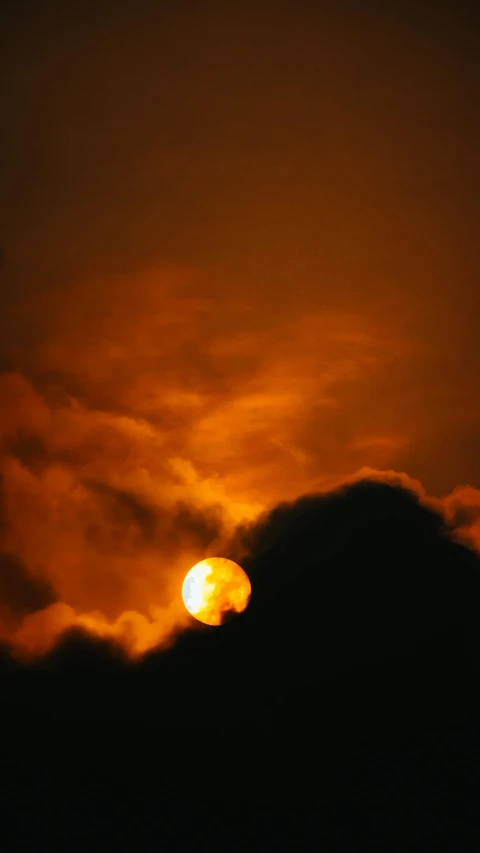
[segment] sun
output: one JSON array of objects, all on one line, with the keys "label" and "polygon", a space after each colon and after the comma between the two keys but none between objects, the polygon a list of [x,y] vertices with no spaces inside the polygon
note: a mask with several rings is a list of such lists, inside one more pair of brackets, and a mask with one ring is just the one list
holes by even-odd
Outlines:
[{"label": "sun", "polygon": [[186,609],[199,621],[209,625],[220,625],[224,622],[233,614],[242,612],[247,607],[251,594],[251,585],[248,577],[242,568],[234,561],[224,558],[213,557],[204,559],[192,567],[184,578],[182,589],[182,596]]}]

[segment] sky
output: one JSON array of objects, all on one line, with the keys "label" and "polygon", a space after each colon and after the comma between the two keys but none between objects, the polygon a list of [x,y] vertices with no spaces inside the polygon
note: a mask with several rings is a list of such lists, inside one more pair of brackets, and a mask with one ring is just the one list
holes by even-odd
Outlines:
[{"label": "sky", "polygon": [[441,501],[444,512],[461,503],[460,526],[478,529],[480,474],[480,349],[478,345],[479,53],[477,15],[474,2],[310,3],[139,3],[7,3],[2,11],[0,181],[0,443],[0,540],[3,570],[2,635],[23,649],[44,649],[62,628],[76,622],[119,637],[137,652],[174,637],[186,619],[176,592],[186,570],[205,555],[227,555],[237,528],[280,502],[332,488],[364,472],[398,472],[424,499]]},{"label": "sky", "polygon": [[[256,850],[381,849],[425,847],[479,849],[477,763],[479,741],[480,379],[478,256],[479,154],[479,17],[475,0],[275,0],[165,0],[3,1],[0,11],[0,692],[2,849],[186,849]],[[187,614],[179,592],[189,567],[208,556],[231,558],[243,566],[251,582],[252,598],[245,612],[218,628],[200,624]]]}]

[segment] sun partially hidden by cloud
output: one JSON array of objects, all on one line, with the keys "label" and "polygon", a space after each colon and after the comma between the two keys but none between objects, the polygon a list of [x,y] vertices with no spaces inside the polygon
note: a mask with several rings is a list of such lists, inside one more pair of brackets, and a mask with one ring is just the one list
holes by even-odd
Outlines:
[{"label": "sun partially hidden by cloud", "polygon": [[[281,312],[273,318],[253,301],[236,296],[219,302],[206,282],[185,271],[157,270],[133,277],[119,276],[84,282],[65,293],[53,287],[18,305],[16,347],[3,346],[13,363],[0,374],[0,557],[7,578],[0,608],[1,636],[26,655],[45,651],[66,628],[74,626],[118,640],[132,655],[172,641],[187,619],[179,591],[187,569],[207,556],[226,556],[237,524],[252,521],[276,502],[293,499],[305,492],[332,488],[364,465],[374,477],[376,468],[394,467],[409,444],[409,436],[380,418],[377,431],[370,430],[361,412],[351,407],[359,387],[410,358],[410,348],[391,329],[386,335],[367,318],[344,311]],[[478,491],[460,488],[441,504],[441,509],[467,541],[478,543]],[[41,319],[29,339],[23,335],[33,315]],[[427,500],[420,484],[416,486],[420,500]]]},{"label": "sun partially hidden by cloud", "polygon": [[248,576],[238,564],[231,560],[217,557],[204,559],[191,568],[185,577],[182,587],[182,596],[185,606],[189,613],[201,622],[211,625],[220,625],[233,615],[241,613],[247,607],[251,593],[251,586]]},{"label": "sun partially hidden by cloud", "polygon": [[480,486],[480,351],[478,344],[478,134],[471,107],[478,95],[475,3],[460,4],[461,15],[447,14],[443,4],[406,4],[394,15],[388,3],[328,3],[275,3],[275,39],[269,5],[188,3],[188,28],[182,2],[97,3],[92,15],[80,4],[11,3],[2,20],[2,101],[0,233],[0,634],[25,649],[44,648],[69,624],[117,638],[131,653],[172,640],[182,627],[181,582],[188,568],[207,556],[228,556],[234,530],[278,502],[332,488],[362,470],[404,472],[422,484],[419,500],[436,499],[456,536],[478,545],[477,491]]}]

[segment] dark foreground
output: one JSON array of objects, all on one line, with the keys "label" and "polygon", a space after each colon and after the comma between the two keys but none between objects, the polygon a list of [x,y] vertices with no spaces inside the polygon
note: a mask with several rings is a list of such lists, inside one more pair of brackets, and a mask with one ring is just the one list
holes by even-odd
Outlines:
[{"label": "dark foreground", "polygon": [[307,499],[276,511],[249,536],[246,566],[252,580],[252,603],[245,615],[221,628],[185,634],[169,652],[151,654],[140,664],[130,664],[113,648],[78,635],[67,637],[51,656],[35,666],[23,667],[4,653],[0,668],[2,700],[2,849],[8,850],[282,850],[445,849],[458,851],[479,849],[480,680],[477,617],[480,588],[478,556],[452,541],[441,520],[405,492],[385,486],[362,484],[332,497]]}]

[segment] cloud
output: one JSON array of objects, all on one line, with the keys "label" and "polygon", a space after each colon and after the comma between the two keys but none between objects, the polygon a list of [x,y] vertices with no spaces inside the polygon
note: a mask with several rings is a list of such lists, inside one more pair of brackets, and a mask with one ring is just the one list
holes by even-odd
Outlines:
[{"label": "cloud", "polygon": [[324,494],[313,494],[280,505],[240,531],[238,548],[252,583],[252,602],[245,617],[255,637],[251,641],[265,673],[273,669],[279,682],[307,683],[330,673],[350,670],[358,665],[380,665],[381,661],[433,654],[437,667],[444,653],[479,662],[480,648],[477,611],[480,592],[479,558],[472,550],[457,542],[442,507],[418,493],[417,484],[404,476],[378,472],[377,476],[366,480],[365,475]]},{"label": "cloud", "polygon": [[[42,700],[52,714],[135,719],[156,725],[216,728],[265,725],[315,728],[320,713],[348,698],[349,705],[341,710],[351,725],[362,704],[381,716],[383,690],[392,689],[401,713],[402,689],[409,689],[416,703],[425,681],[427,694],[436,678],[444,686],[472,667],[480,667],[480,634],[477,614],[480,591],[479,556],[451,538],[442,515],[420,501],[414,490],[382,481],[363,478],[321,495],[310,495],[280,505],[239,531],[244,563],[252,583],[252,600],[244,614],[219,629],[201,628],[193,633],[190,622],[175,622],[175,613],[158,611],[158,621],[128,611],[111,621],[99,613],[77,614],[59,602],[22,620],[17,640],[25,651],[42,648],[47,656],[23,671],[28,682],[30,671],[42,681],[45,670],[49,674]],[[55,625],[57,645],[51,649],[51,625]],[[192,711],[192,697],[203,697]],[[166,642],[165,625],[173,617]],[[138,659],[130,663],[122,650]]]},{"label": "cloud", "polygon": [[[267,397],[236,394],[212,407],[211,414],[199,415],[197,403],[191,425],[173,429],[152,419],[96,408],[71,397],[59,401],[17,372],[0,376],[0,391],[7,416],[3,421],[3,453],[1,460],[3,523],[1,547],[24,567],[25,574],[51,591],[53,604],[41,614],[25,615],[25,627],[15,629],[13,642],[25,651],[45,651],[66,627],[77,626],[117,640],[136,655],[153,645],[168,642],[186,622],[178,595],[182,577],[191,565],[207,555],[240,554],[234,528],[260,516],[283,489],[290,459],[299,479],[290,483],[290,494],[300,491],[300,486],[321,482],[323,494],[363,479],[402,488],[440,517],[452,536],[478,548],[478,491],[462,487],[443,499],[430,497],[419,482],[402,473],[364,468],[351,475],[311,477],[309,453],[292,443],[293,431],[284,432],[295,409],[295,383],[284,400],[273,393],[275,372],[261,379]],[[279,453],[287,462],[285,471],[275,480],[275,460]],[[4,604],[10,614],[16,613],[15,602],[6,589]],[[272,449],[270,459],[266,451],[259,459],[262,434]],[[284,388],[288,370],[278,371]],[[184,447],[175,444],[184,431]],[[231,472],[225,465],[232,453]],[[249,460],[242,471],[240,459]]]},{"label": "cloud", "polygon": [[[149,642],[166,642],[184,618],[177,601],[182,579],[189,567],[206,556],[223,556],[231,548],[237,526],[252,521],[279,502],[307,493],[326,492],[363,476],[407,487],[447,518],[456,535],[478,544],[471,494],[468,521],[454,522],[453,505],[462,501],[459,491],[449,502],[428,496],[424,488],[406,475],[377,471],[400,460],[410,446],[408,436],[384,420],[373,430],[365,409],[352,412],[352,397],[374,377],[398,368],[412,353],[402,337],[353,312],[329,309],[274,312],[237,292],[215,298],[216,280],[207,281],[194,270],[164,267],[132,275],[112,275],[70,284],[65,290],[54,284],[18,295],[11,325],[0,346],[13,368],[0,373],[0,475],[2,479],[2,524],[0,547],[22,565],[30,578],[44,580],[55,599],[45,616],[28,615],[28,628],[16,638],[44,634],[51,618],[53,642],[62,626],[83,624],[105,636],[108,632],[132,648],[145,649]],[[139,643],[133,642],[121,619],[124,612],[138,629]],[[163,640],[158,611],[166,623]]]},{"label": "cloud", "polygon": [[[271,9],[260,4],[142,3],[11,3],[7,0],[1,53],[2,103],[0,228],[6,257],[0,271],[0,550],[6,559],[0,629],[22,653],[43,652],[34,665],[5,664],[1,708],[11,700],[12,718],[40,706],[38,718],[15,738],[1,728],[16,750],[37,731],[50,753],[43,762],[15,757],[15,772],[4,774],[22,812],[11,837],[60,833],[70,843],[62,809],[70,773],[77,789],[110,791],[118,814],[126,776],[144,791],[133,798],[146,818],[132,846],[153,846],[173,822],[163,821],[159,779],[172,780],[166,767],[162,720],[207,726],[208,734],[185,738],[217,773],[216,792],[236,802],[227,779],[242,776],[241,838],[225,841],[245,847],[252,786],[271,798],[274,835],[294,850],[313,814],[315,846],[335,814],[337,847],[348,843],[338,804],[350,792],[353,847],[365,833],[366,820],[397,835],[405,814],[432,816],[433,836],[444,840],[446,820],[436,794],[443,784],[464,809],[451,835],[458,842],[475,824],[476,798],[464,798],[443,758],[477,722],[455,714],[465,698],[451,673],[462,670],[463,623],[473,645],[478,606],[478,491],[480,484],[480,349],[478,345],[478,133],[471,113],[478,94],[475,3],[433,4],[276,3],[274,40]],[[45,718],[149,721],[152,733],[149,757],[157,783],[147,786],[143,769],[127,774],[124,743],[118,750],[118,779],[97,750],[83,778],[63,741],[59,796],[43,785],[33,813],[12,783],[53,764]],[[279,773],[288,794],[276,801],[253,759],[246,775],[238,771],[240,737],[225,739],[223,757],[213,757],[221,725],[257,723],[259,718],[276,724],[275,764],[285,764],[285,735],[303,733],[326,748],[312,759],[317,780],[314,808],[305,808],[290,844],[291,793],[303,775]],[[229,556],[238,545],[256,583],[250,609],[220,632],[192,630],[176,600],[185,570],[209,553]],[[390,729],[396,752],[390,768],[379,736],[372,750],[349,736],[369,716],[381,732],[389,704],[399,710]],[[378,757],[385,808],[372,806],[372,780],[364,763],[349,786],[344,767],[361,751]],[[421,731],[410,731],[405,717],[428,691],[434,669],[441,685]],[[364,673],[344,692],[320,673],[355,665]],[[182,777],[180,836],[189,816],[186,772],[176,756]],[[196,801],[189,817],[195,829],[210,807]],[[330,728],[322,712],[330,702],[341,719]],[[403,666],[380,669],[390,654],[405,655]],[[101,807],[92,816],[92,845],[98,842]],[[459,761],[471,767],[475,733]],[[247,538],[235,538],[237,527],[255,522]],[[436,722],[451,715],[450,740]]]},{"label": "cloud", "polygon": [[480,553],[480,490],[467,485],[456,487],[451,494],[446,497],[443,502],[445,517],[458,539],[466,543]]},{"label": "cloud", "polygon": [[1,626],[0,631],[4,638],[19,624],[26,615],[45,608],[54,602],[56,597],[53,589],[44,578],[30,576],[26,567],[16,556],[8,553],[0,552],[0,612]]},{"label": "cloud", "polygon": [[[1,344],[16,366],[0,375],[1,443],[0,471],[3,483],[4,527],[1,546],[20,560],[32,577],[43,577],[66,608],[61,613],[85,614],[99,612],[111,625],[125,612],[137,612],[148,618],[153,607],[167,608],[178,590],[179,580],[192,564],[208,554],[220,554],[237,522],[253,518],[285,488],[293,495],[302,490],[312,458],[297,435],[306,401],[315,396],[318,405],[332,406],[328,391],[338,382],[356,377],[362,368],[358,356],[365,348],[365,366],[369,361],[370,338],[351,317],[285,318],[282,340],[241,297],[221,305],[221,314],[208,289],[201,297],[190,273],[166,269],[135,276],[112,276],[70,287],[64,292],[55,285],[20,296],[13,318],[15,329]],[[352,346],[358,361],[347,355]],[[317,353],[319,334],[324,341]],[[319,358],[325,363],[318,373]]]}]

